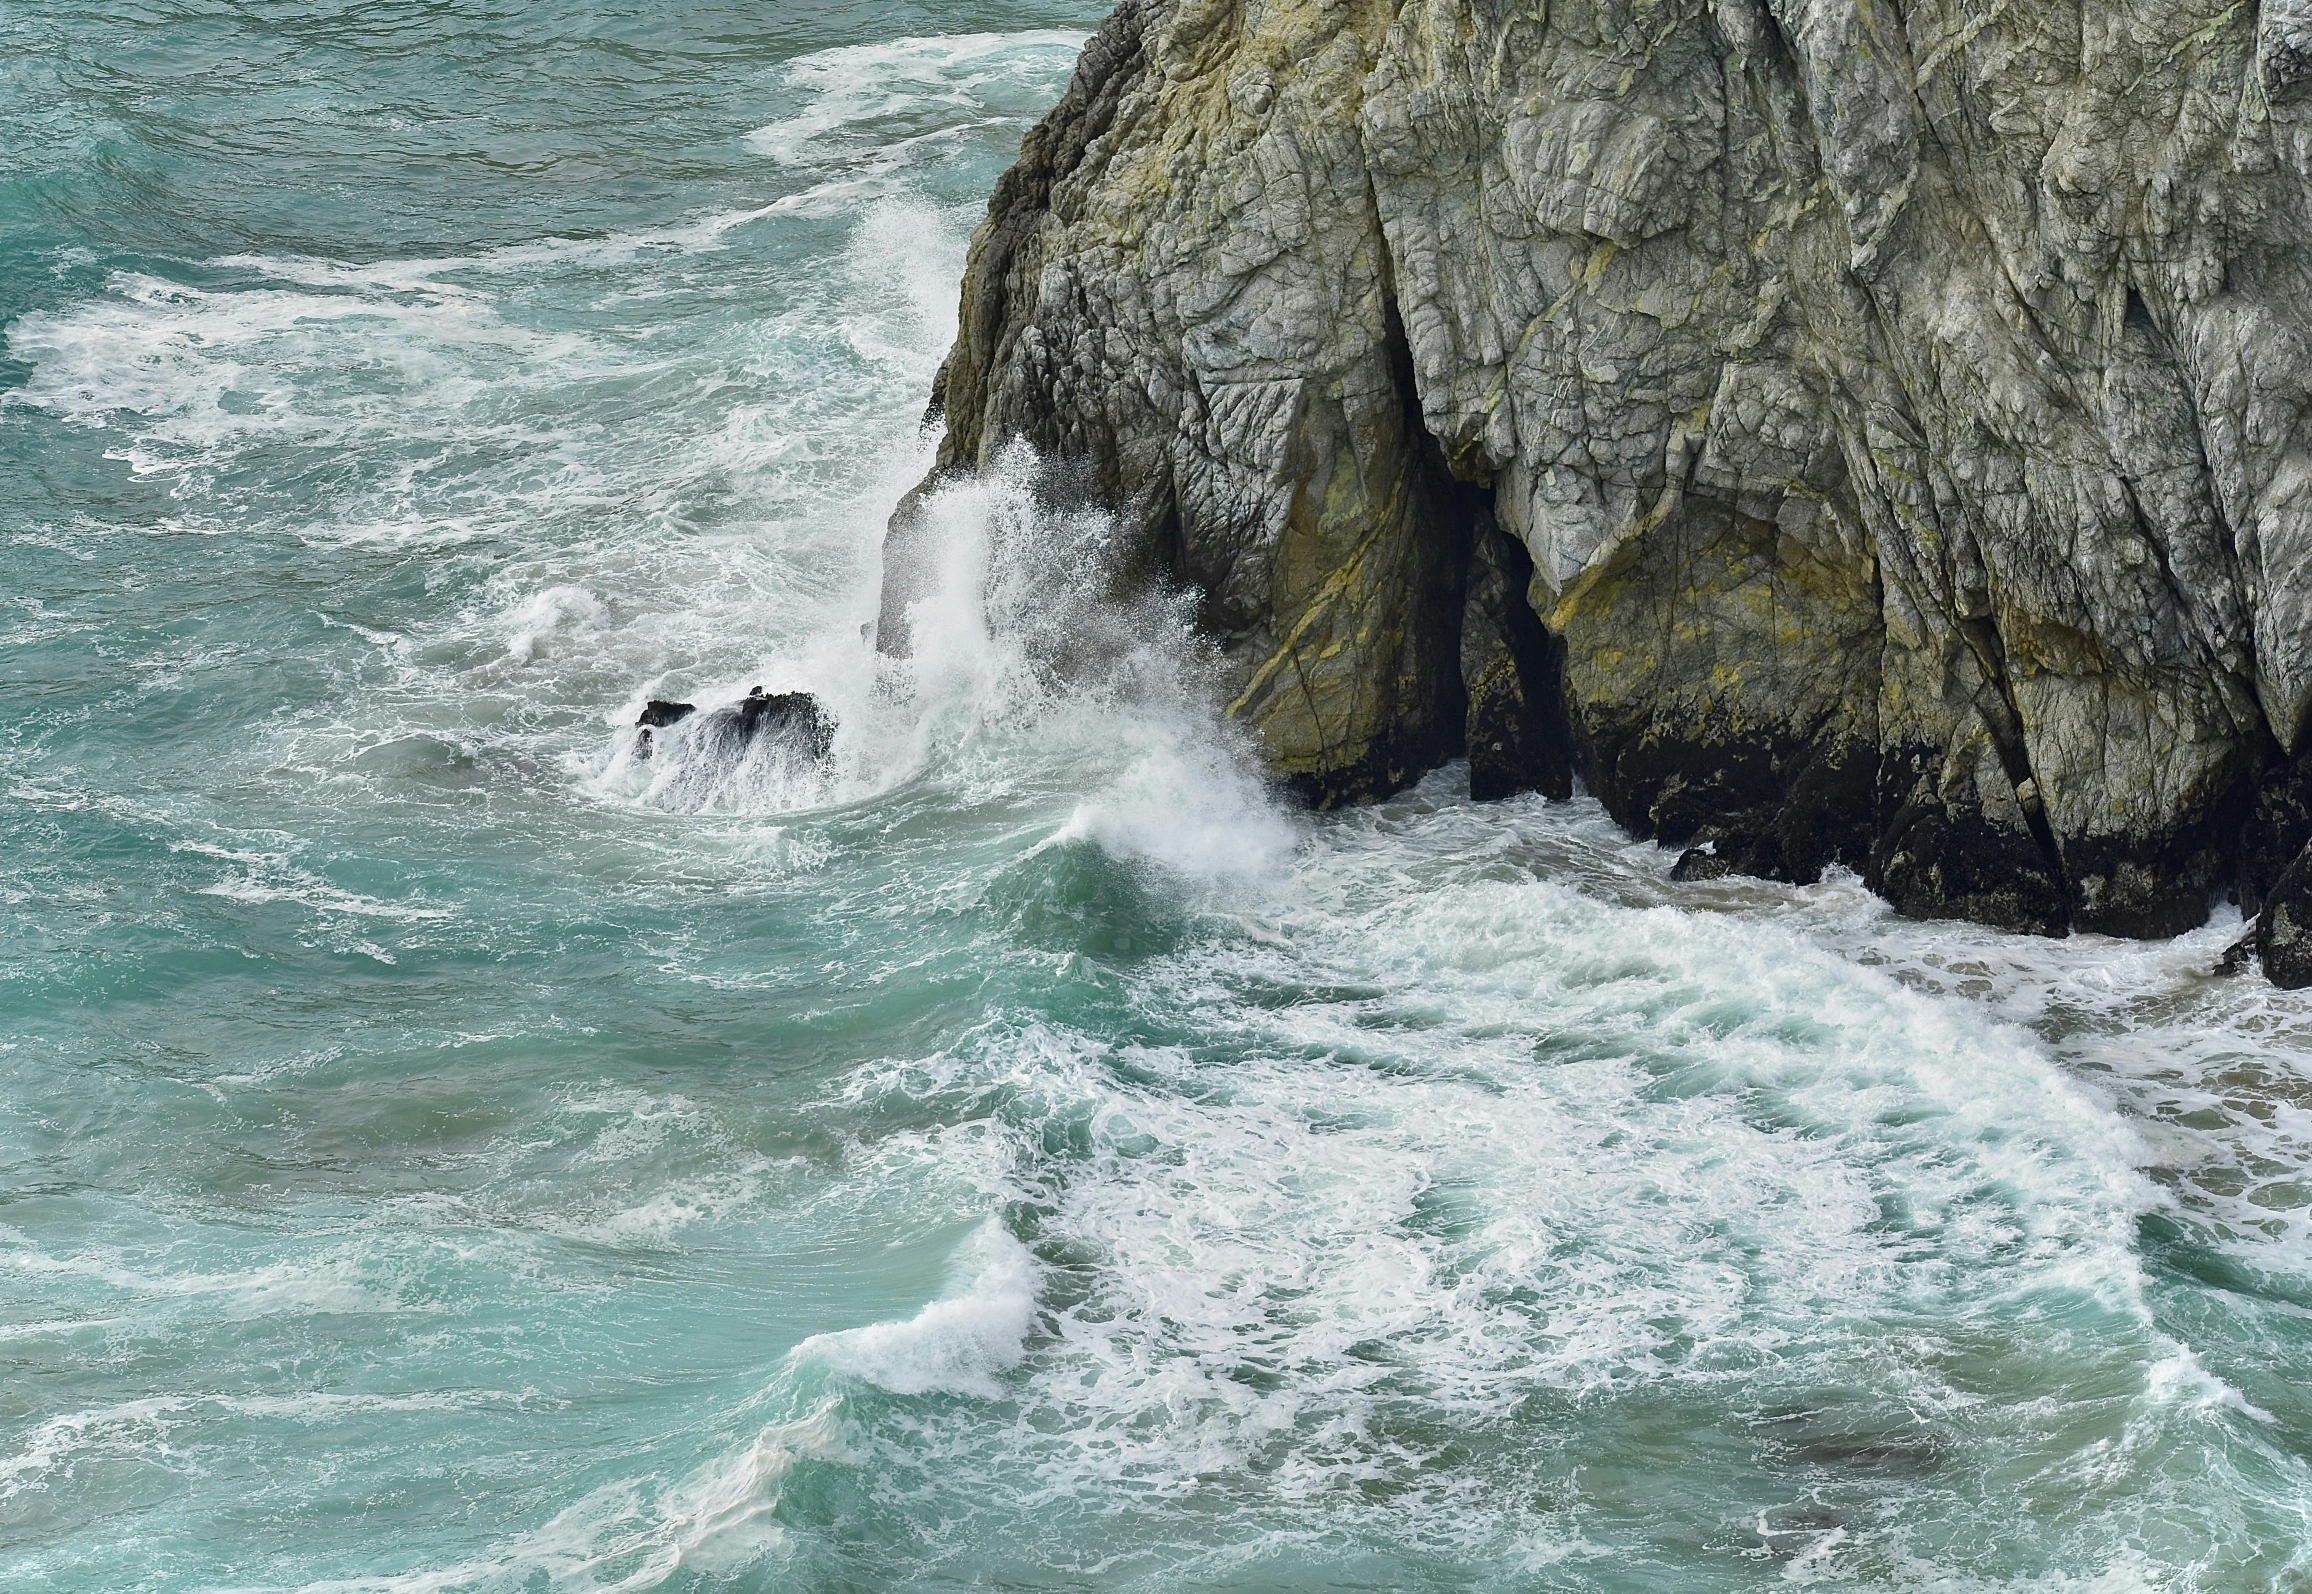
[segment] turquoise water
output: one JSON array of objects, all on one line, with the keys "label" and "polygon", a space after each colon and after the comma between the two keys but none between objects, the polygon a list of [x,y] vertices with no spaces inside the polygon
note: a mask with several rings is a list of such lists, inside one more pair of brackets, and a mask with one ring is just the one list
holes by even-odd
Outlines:
[{"label": "turquoise water", "polygon": [[[929,458],[917,427],[975,210],[1097,16],[1083,5],[683,5],[14,0],[0,12],[0,738],[0,1586],[12,1590],[1761,1589],[2305,1590],[2312,1571],[2312,1001],[2205,974],[2237,922],[2164,947],[1896,923],[1855,884],[1680,886],[1588,804],[1469,806],[1451,769],[1394,803],[1320,819],[1274,802],[1217,718],[1176,612],[1099,604],[1100,524],[1040,509],[1026,463],[941,501],[945,557],[904,667],[868,648],[883,516]],[[755,684],[818,691],[841,720],[829,769],[724,760],[677,732],[645,761],[626,727],[649,696],[723,702]]]}]

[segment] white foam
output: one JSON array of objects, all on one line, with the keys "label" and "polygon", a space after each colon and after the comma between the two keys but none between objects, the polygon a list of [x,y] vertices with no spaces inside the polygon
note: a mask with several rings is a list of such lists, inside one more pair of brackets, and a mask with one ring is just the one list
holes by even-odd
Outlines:
[{"label": "white foam", "polygon": [[384,291],[433,298],[443,296],[482,301],[480,290],[445,280],[466,274],[534,275],[542,269],[621,267],[730,247],[732,233],[773,213],[771,205],[707,213],[678,224],[611,233],[597,238],[547,238],[464,254],[358,263],[296,255],[233,254],[208,262],[214,267],[248,271],[273,280],[324,289]]},{"label": "white foam", "polygon": [[1116,727],[1124,758],[1107,791],[1078,805],[1047,844],[1087,839],[1113,856],[1150,861],[1188,880],[1237,886],[1280,879],[1301,836],[1252,772],[1252,758],[1223,731],[1170,719],[1127,720]]},{"label": "white foam", "polygon": [[554,1587],[585,1588],[599,1594],[637,1594],[658,1588],[685,1569],[717,1577],[733,1574],[779,1549],[786,1538],[774,1515],[789,1473],[798,1462],[850,1460],[832,1404],[769,1426],[736,1452],[712,1459],[665,1489],[646,1487],[644,1479],[618,1483],[594,1490],[539,1527],[513,1536],[487,1557],[401,1575],[323,1580],[302,1585],[305,1594],[443,1594],[476,1587],[523,1587],[538,1577]]},{"label": "white foam", "polygon": [[957,1264],[967,1274],[959,1292],[928,1304],[909,1320],[811,1336],[795,1348],[792,1358],[842,1377],[858,1378],[896,1395],[950,1393],[992,1399],[1002,1392],[997,1376],[1019,1365],[1035,1315],[1039,1270],[1026,1248],[991,1220],[976,1230]]},{"label": "white foam", "polygon": [[[583,344],[575,335],[539,333],[503,322],[485,300],[412,271],[408,280],[379,280],[368,293],[316,293],[257,287],[219,292],[140,273],[114,273],[105,296],[65,311],[26,315],[8,327],[8,351],[34,368],[7,403],[42,408],[81,424],[103,426],[125,413],[143,418],[124,456],[143,473],[178,468],[212,449],[259,437],[318,445],[345,439],[347,421],[447,439],[458,434],[449,414],[482,397],[479,376],[459,370],[460,363],[512,370],[579,359]],[[334,388],[343,393],[334,416],[313,401]],[[350,389],[337,379],[349,366],[361,379]]]},{"label": "white foam", "polygon": [[2178,1405],[2197,1411],[2229,1410],[2268,1426],[2278,1423],[2276,1416],[2251,1402],[2235,1387],[2206,1369],[2191,1347],[2178,1344],[2170,1354],[2152,1365],[2147,1376],[2147,1396],[2154,1405]]},{"label": "white foam", "polygon": [[807,103],[801,111],[759,127],[747,136],[752,149],[783,165],[815,170],[837,161],[865,162],[883,172],[902,166],[925,140],[954,137],[983,127],[1022,124],[1050,103],[1087,36],[1067,30],[1024,30],[1018,32],[907,38],[877,44],[837,47],[796,58],[784,72],[784,87]]},{"label": "white foam", "polygon": [[[1176,1499],[1263,1536],[1312,1509],[1333,1533],[1411,1534],[1449,1556],[1584,1559],[1579,1523],[1540,1532],[1523,1506],[1538,1466],[1501,1453],[1545,1393],[1596,1411],[1628,1398],[1713,1402],[1713,1391],[1865,1389],[1954,1447],[1943,1471],[1905,1480],[1906,1521],[1972,1512],[1954,1480],[2001,1461],[2003,1423],[2057,1428],[2102,1400],[2109,1367],[2136,1366],[2144,1395],[2116,1473],[2088,1488],[2083,1520],[2196,1509],[2156,1458],[2198,1452],[2192,1424],[2268,1421],[2157,1326],[2137,1224],[2171,1198],[2144,1175],[2152,1153],[2113,1099],[2076,1081],[2027,1027],[1854,962],[1855,936],[1816,937],[1806,915],[1845,886],[1723,915],[1644,906],[1669,890],[1665,863],[1616,835],[1593,808],[1437,806],[1419,797],[1317,825],[1283,880],[1248,894],[1266,934],[1196,943],[1129,976],[1131,1011],[1195,1029],[1193,1044],[1127,1047],[1047,1021],[996,1022],[950,1054],[871,1071],[853,1092],[935,1115],[995,1108],[1011,1139],[938,1142],[1003,1196],[1043,1211],[1038,1234],[1078,1260],[1051,1334],[1002,1384],[1021,1414],[1001,1436],[960,1433],[924,1466],[996,1483],[999,1515],[1041,1497]],[[1990,1324],[2039,1366],[2080,1364],[2081,1386],[2012,1404],[1949,1372],[1938,1337],[1963,1345]],[[1900,1542],[1850,1525],[1784,1537],[1833,1581],[1900,1552]],[[1972,1587],[1964,1560],[1918,1563],[1922,1579]],[[2066,1564],[2103,1565],[2090,1528]]]},{"label": "white foam", "polygon": [[166,1427],[166,1420],[188,1403],[175,1397],[151,1397],[102,1408],[63,1414],[36,1425],[15,1454],[0,1458],[0,1501],[42,1486],[47,1475],[94,1448],[147,1450],[155,1448]]},{"label": "white foam", "polygon": [[1965,923],[1916,923],[1899,919],[1852,875],[1839,875],[1812,889],[1748,886],[1726,900],[1729,912],[1754,899],[1809,941],[1879,969],[1952,1011],[1985,1013],[2030,1034],[2072,1085],[2122,1114],[2142,1147],[2145,1166],[2185,1212],[2214,1224],[2224,1244],[2238,1246],[2261,1267],[2312,1269],[2312,1184],[2300,1171],[2312,1165],[2312,1006],[2251,974],[2228,979],[2213,975],[2223,951],[2243,930],[2236,909],[2220,911],[2207,927],[2172,940],[2137,942],[2079,933],[2061,941],[2009,935]]},{"label": "white foam", "polygon": [[394,1395],[309,1391],[289,1395],[267,1396],[213,1394],[152,1396],[58,1415],[35,1425],[14,1454],[0,1456],[0,1500],[45,1486],[51,1475],[68,1470],[94,1453],[164,1457],[173,1453],[172,1435],[188,1427],[229,1417],[283,1420],[312,1428],[360,1415],[517,1408],[533,1402],[528,1395],[462,1391],[441,1391]]},{"label": "white foam", "polygon": [[523,663],[538,659],[557,633],[578,633],[580,637],[600,630],[610,615],[604,604],[585,588],[571,584],[558,584],[533,595],[512,609],[503,621],[509,632],[507,655]]},{"label": "white foam", "polygon": [[248,877],[231,877],[196,889],[195,894],[254,904],[293,902],[320,912],[406,922],[430,922],[456,918],[456,910],[404,903],[389,903],[340,889],[309,875],[286,883],[274,883]]},{"label": "white foam", "polygon": [[843,1442],[832,1402],[799,1419],[770,1426],[733,1458],[700,1469],[675,1493],[668,1515],[672,1524],[667,1534],[677,1566],[712,1576],[729,1575],[782,1545],[785,1533],[773,1518],[786,1477],[799,1460],[846,1462],[853,1459]]},{"label": "white foam", "polygon": [[196,1304],[209,1320],[239,1321],[276,1314],[371,1313],[410,1310],[413,1306],[372,1276],[371,1260],[356,1246],[334,1247],[312,1258],[221,1272],[158,1272],[132,1266],[117,1248],[104,1247],[60,1257],[19,1244],[0,1244],[0,1270],[29,1275],[83,1279],[128,1297]]}]

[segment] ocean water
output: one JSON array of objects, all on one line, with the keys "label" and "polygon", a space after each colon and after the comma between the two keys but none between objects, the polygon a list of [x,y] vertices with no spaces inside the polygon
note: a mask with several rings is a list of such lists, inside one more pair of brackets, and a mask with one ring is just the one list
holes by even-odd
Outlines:
[{"label": "ocean water", "polygon": [[[1097,16],[1081,4],[574,4],[567,0],[8,0],[0,29],[0,1587],[9,1590],[917,1590],[2307,1590],[2312,1563],[2312,999],[2209,973],[2238,918],[2169,944],[2048,943],[1894,920],[1855,883],[1681,885],[1589,803],[1471,806],[1455,768],[1381,807],[1312,817],[1274,799],[1225,725],[1176,607],[1102,605],[1103,525],[1042,506],[1029,460],[940,500],[941,554],[906,665],[870,648],[883,517],[930,457],[919,423],[974,214]],[[650,696],[723,703],[754,685],[819,692],[840,722],[828,767],[727,758],[678,727],[645,760],[628,726]]]}]

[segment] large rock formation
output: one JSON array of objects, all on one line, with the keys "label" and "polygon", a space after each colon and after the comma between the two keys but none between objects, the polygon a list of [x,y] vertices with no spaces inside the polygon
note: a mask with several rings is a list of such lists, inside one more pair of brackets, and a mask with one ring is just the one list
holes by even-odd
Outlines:
[{"label": "large rock formation", "polygon": [[[1630,829],[1795,881],[1845,861],[1908,914],[2158,935],[2197,925],[2226,890],[2257,906],[2312,831],[2312,432],[2312,0],[2145,0],[2017,6],[1982,0],[1124,0],[998,190],[970,255],[959,340],[940,378],[944,471],[976,467],[1016,436],[1121,515],[1141,568],[1192,586],[1236,676],[1229,712],[1257,727],[1276,769],[1319,802],[1381,794],[1465,745],[1489,787],[1560,784],[1566,761]],[[1525,581],[1532,629],[1495,599],[1508,569]]]}]

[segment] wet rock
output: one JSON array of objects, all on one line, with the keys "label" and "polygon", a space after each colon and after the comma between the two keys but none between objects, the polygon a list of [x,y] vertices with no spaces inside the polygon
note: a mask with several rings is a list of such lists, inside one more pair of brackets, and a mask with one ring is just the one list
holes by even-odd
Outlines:
[{"label": "wet rock", "polygon": [[2248,933],[2227,947],[2218,960],[2212,972],[2215,977],[2232,978],[2244,973],[2251,960],[2257,958],[2256,935],[2253,925]]},{"label": "wet rock", "polygon": [[1730,876],[1737,872],[1731,861],[1704,847],[1695,847],[1687,850],[1679,857],[1671,872],[1671,880],[1682,883],[1706,882]]},{"label": "wet rock", "polygon": [[1466,726],[1471,798],[1487,802],[1530,791],[1561,800],[1572,796],[1571,750],[1560,681],[1562,652],[1525,599],[1533,568],[1522,546],[1498,530],[1488,513],[1478,527],[1461,630],[1460,649],[1462,676],[1468,701]]},{"label": "wet rock", "polygon": [[676,725],[696,713],[695,705],[689,703],[655,699],[647,702],[636,722],[638,733],[636,754],[639,759],[647,761],[655,754],[654,731]]},{"label": "wet rock", "polygon": [[2269,893],[2312,838],[2312,741],[2308,741],[2291,760],[2271,748],[2251,784],[2256,789],[2240,839],[2235,895],[2243,914],[2252,920],[2258,916]]},{"label": "wet rock", "polygon": [[2269,892],[2256,922],[2255,943],[2266,977],[2275,985],[2288,990],[2312,987],[2312,846],[2308,846],[2279,878]]},{"label": "wet rock", "polygon": [[737,703],[712,711],[702,724],[700,734],[712,740],[722,751],[735,756],[766,739],[783,740],[815,761],[825,759],[833,743],[834,723],[814,696],[807,693],[768,694],[758,685]]},{"label": "wet rock", "polygon": [[813,696],[807,693],[770,694],[757,685],[740,701],[702,713],[692,703],[651,699],[636,721],[639,732],[638,756],[646,761],[655,754],[654,734],[697,718],[692,734],[696,744],[723,758],[737,758],[764,739],[783,741],[813,761],[824,760],[832,745],[835,723]]},{"label": "wet rock", "polygon": [[[2125,13],[1923,0],[1896,9],[1736,0],[1680,6],[1217,6],[1202,0],[1122,0],[995,194],[966,266],[959,334],[933,397],[947,421],[940,471],[979,470],[1023,438],[1113,512],[1132,558],[1198,595],[1231,715],[1257,733],[1274,773],[1323,803],[1380,795],[1465,745],[1481,792],[1555,782],[1534,716],[1561,705],[1580,778],[1622,825],[1680,848],[1710,832],[1731,869],[1800,882],[1846,863],[1903,910],[2037,931],[2165,935],[2198,923],[2227,886],[2256,912],[2306,840],[2312,785],[2272,790],[2312,747],[2312,66],[2312,4],[2289,0],[2223,10],[2152,0]],[[1482,556],[1471,562],[1472,495],[1530,563],[1525,599],[1554,651],[1537,694]],[[894,518],[895,601],[923,526]]]},{"label": "wet rock", "polygon": [[1895,816],[1872,855],[1865,881],[1906,917],[1921,919],[1962,918],[2004,929],[2057,938],[2067,935],[2070,922],[2068,889],[2042,849],[2024,827],[1999,823],[1977,811],[1928,798],[1907,803]]}]

